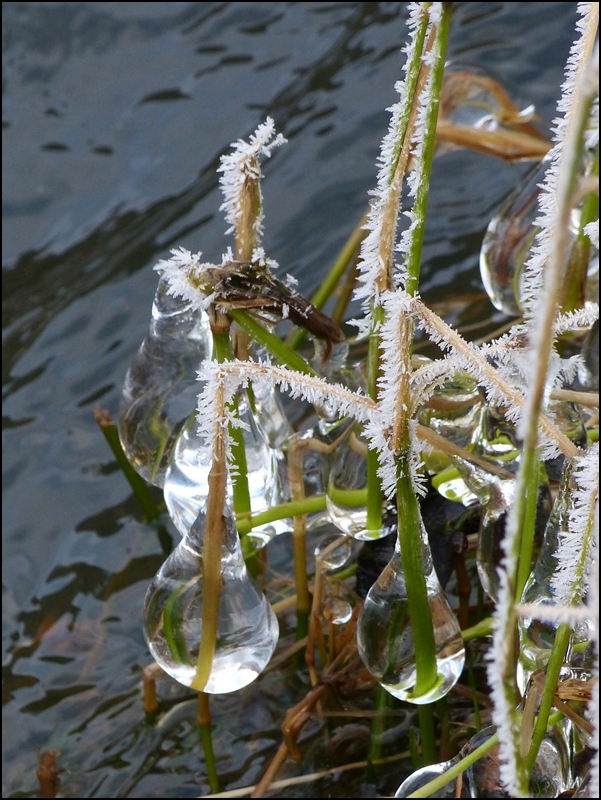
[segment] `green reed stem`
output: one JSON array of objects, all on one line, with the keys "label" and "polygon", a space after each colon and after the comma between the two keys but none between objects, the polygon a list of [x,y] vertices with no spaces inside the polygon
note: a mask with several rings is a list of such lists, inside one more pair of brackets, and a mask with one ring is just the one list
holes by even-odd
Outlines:
[{"label": "green reed stem", "polygon": [[420,734],[420,738],[422,753],[422,757],[424,765],[434,764],[437,760],[436,740],[435,736],[434,713],[434,709],[433,705],[417,705]]},{"label": "green reed stem", "polygon": [[117,428],[106,409],[96,408],[94,412],[94,417],[110,448],[119,466],[130,486],[148,522],[160,519],[160,512],[151,494],[148,486],[144,480],[133,468],[129,462],[121,446]]},{"label": "green reed stem", "polygon": [[182,600],[191,587],[196,581],[196,577],[176,589],[171,593],[165,605],[163,613],[163,629],[169,649],[174,659],[177,663],[184,664],[186,660],[187,650],[185,638],[182,628],[182,618],[181,609],[177,610],[177,603]]},{"label": "green reed stem", "polygon": [[498,736],[495,732],[492,737],[471,753],[444,773],[406,797],[411,798],[426,798],[433,795],[449,783],[454,780],[467,769],[498,745]]},{"label": "green reed stem", "polygon": [[520,601],[523,590],[530,574],[534,541],[540,471],[538,455],[535,451],[533,468],[527,478],[523,522],[520,535],[518,568],[516,580],[516,602]]},{"label": "green reed stem", "polygon": [[545,682],[539,710],[532,736],[532,743],[526,761],[527,775],[531,774],[538,754],[539,749],[547,729],[554,696],[557,689],[558,681],[561,668],[564,663],[571,634],[571,627],[565,623],[558,626],[546,671]]},{"label": "green reed stem", "polygon": [[282,519],[303,514],[309,514],[325,510],[327,506],[326,499],[326,495],[315,495],[298,501],[288,502],[273,506],[265,512],[250,516],[249,520],[251,529],[257,527]]},{"label": "green reed stem", "polygon": [[255,341],[265,347],[276,360],[293,370],[305,374],[314,376],[317,374],[304,358],[303,358],[277,336],[269,331],[248,313],[242,309],[236,309],[230,308],[227,313],[234,320],[245,330],[250,334]]},{"label": "green reed stem", "polygon": [[204,692],[199,692],[198,703],[198,713],[197,718],[205,760],[208,781],[211,792],[216,793],[220,792],[220,787],[213,747],[211,719],[209,705],[209,696]]},{"label": "green reed stem", "polygon": [[[455,779],[481,758],[492,750],[498,745],[498,735],[496,732],[483,744],[445,772],[406,797],[411,798],[426,798],[431,796],[440,791],[442,788]],[[565,717],[561,712],[557,712],[549,718],[549,726],[553,726],[559,723]]]},{"label": "green reed stem", "polygon": [[469,628],[467,628],[461,631],[461,635],[464,643],[473,639],[491,635],[492,633],[492,617],[489,617],[482,620],[475,625]]},{"label": "green reed stem", "polygon": [[416,682],[412,693],[415,698],[427,693],[435,686],[437,679],[437,667],[433,623],[428,601],[425,573],[424,575],[422,529],[418,502],[411,483],[408,458],[401,456],[399,460],[399,479],[397,483],[398,524],[398,535],[408,600],[409,613],[415,648],[416,670]]},{"label": "green reed stem", "polygon": [[418,222],[413,234],[406,264],[407,273],[408,277],[405,288],[408,294],[413,295],[418,292],[421,258],[431,171],[436,144],[436,128],[439,104],[444,72],[445,59],[451,20],[451,3],[444,3],[434,48],[436,56],[432,69],[431,82],[431,98],[427,109],[423,134],[422,158],[420,171],[421,179],[418,185],[413,209],[413,213]]},{"label": "green reed stem", "polygon": [[[382,511],[383,495],[380,477],[377,472],[379,463],[377,451],[368,448],[367,457],[367,495],[366,508],[367,514],[366,527],[368,531],[379,531],[382,527]],[[380,336],[378,331],[385,318],[385,311],[380,305],[372,308],[372,328],[369,339],[367,361],[367,376],[369,396],[374,400],[378,400],[378,382],[382,353],[380,343]]]},{"label": "green reed stem", "polygon": [[369,489],[346,490],[337,488],[330,483],[328,487],[328,495],[333,502],[339,505],[350,507],[365,507],[368,502]]},{"label": "green reed stem", "polygon": [[381,757],[381,737],[386,728],[386,720],[387,710],[392,706],[393,696],[379,684],[376,685],[376,692],[375,715],[371,725],[371,730],[369,756],[371,763]]},{"label": "green reed stem", "polygon": [[[409,612],[414,640],[416,663],[416,681],[412,696],[418,697],[432,690],[438,681],[433,622],[429,606],[423,560],[422,525],[419,507],[412,483],[410,464],[410,440],[408,428],[408,410],[411,406],[409,382],[406,378],[410,371],[413,321],[402,320],[399,335],[400,356],[405,366],[403,373],[405,380],[399,385],[397,401],[397,417],[394,421],[392,439],[398,453],[397,472],[398,536],[406,583]],[[414,296],[418,290],[423,238],[432,162],[434,152],[437,116],[443,77],[446,49],[450,27],[451,4],[443,4],[442,16],[436,30],[432,53],[433,59],[422,138],[421,162],[417,165],[418,177],[416,197],[412,213],[414,222],[406,263],[406,292]],[[421,67],[421,58],[416,58],[415,71]],[[419,82],[419,74],[415,72],[415,87]]]}]

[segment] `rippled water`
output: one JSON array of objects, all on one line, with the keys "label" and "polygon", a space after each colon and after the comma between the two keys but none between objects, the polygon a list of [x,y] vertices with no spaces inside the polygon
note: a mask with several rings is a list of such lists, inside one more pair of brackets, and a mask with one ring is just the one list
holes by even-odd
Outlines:
[{"label": "rippled water", "polygon": [[[146,587],[165,556],[154,529],[145,523],[93,419],[92,408],[103,404],[115,415],[125,370],[145,332],[157,278],[151,267],[171,246],[182,245],[216,260],[227,245],[215,170],[228,143],[250,133],[269,113],[290,142],[265,165],[266,251],[311,294],[366,207],[367,191],[375,184],[375,161],[402,63],[405,3],[173,3],[3,3],[3,380],[4,796],[36,796],[36,749],[60,751],[62,797],[193,797],[209,791],[194,722],[194,702],[174,704],[155,729],[145,726],[140,699],[140,669],[149,662],[139,614]],[[458,151],[436,162],[421,288],[429,302],[457,301],[456,321],[505,320],[479,300],[478,250],[487,222],[525,168]],[[573,28],[574,3],[492,3],[456,3],[449,57],[490,68],[524,104],[534,102],[543,120],[551,121]],[[247,690],[213,703],[218,767],[224,789],[256,782],[279,744],[283,711],[305,694],[296,677],[274,672]],[[325,796],[312,786],[300,786],[285,796]],[[343,783],[326,791],[346,796]]]}]

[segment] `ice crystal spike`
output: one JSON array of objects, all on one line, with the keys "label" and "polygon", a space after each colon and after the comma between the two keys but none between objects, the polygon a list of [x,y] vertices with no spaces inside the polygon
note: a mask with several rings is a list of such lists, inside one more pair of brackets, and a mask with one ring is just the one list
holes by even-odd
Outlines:
[{"label": "ice crystal spike", "polygon": [[[211,464],[211,450],[197,429],[197,414],[193,413],[189,418],[177,441],[165,478],[164,496],[168,511],[178,531],[185,535],[204,506],[208,495],[208,477]],[[281,502],[278,474],[277,454],[259,433],[255,416],[243,391],[239,395],[239,416],[249,426],[244,432],[248,480],[252,514],[258,514]],[[263,546],[277,533],[288,528],[279,520],[252,530],[248,535],[252,541],[251,550]],[[228,499],[232,501],[232,482],[228,478]]]},{"label": "ice crystal spike", "polygon": [[210,333],[207,314],[191,302],[168,294],[168,283],[161,277],[154,298],[151,321],[147,335],[133,359],[125,378],[119,412],[119,435],[123,449],[134,469],[149,482],[162,487],[169,458],[181,426],[195,407],[197,394],[196,371],[210,352]]},{"label": "ice crystal spike", "polygon": [[[210,674],[204,689],[206,693],[219,694],[235,691],[251,683],[265,668],[275,648],[278,637],[278,622],[265,596],[248,574],[233,519],[226,508],[224,531],[221,547],[221,579],[215,649]],[[151,654],[166,673],[185,686],[191,686],[197,673],[197,664],[203,625],[203,554],[206,520],[204,512],[200,512],[190,530],[160,569],[147,591],[144,607],[144,632]]]},{"label": "ice crystal spike", "polygon": [[[552,579],[558,565],[557,553],[560,543],[560,538],[570,536],[569,527],[570,496],[574,491],[571,468],[566,464],[558,493],[546,527],[542,546],[533,570],[524,588],[521,599],[521,604],[545,605],[556,605],[557,601]],[[545,668],[549,658],[559,623],[545,622],[530,618],[519,618],[518,623],[520,650],[517,668],[518,684],[523,692],[533,671]],[[573,627],[569,651],[566,657],[566,663],[570,662],[593,636],[593,621],[587,621]]]},{"label": "ice crystal spike", "polygon": [[[556,797],[569,786],[570,774],[568,752],[561,736],[554,728],[544,738],[539,751],[530,782],[530,797]],[[458,797],[483,798],[505,798],[510,796],[505,792],[500,779],[498,749],[498,744],[464,771],[459,779],[452,780],[435,793],[429,794],[429,797],[449,798]],[[473,736],[455,757],[448,761],[430,765],[417,770],[403,781],[393,797],[397,798],[407,797],[454,766],[488,741],[496,732],[496,726],[489,726]]]},{"label": "ice crystal spike", "polygon": [[434,569],[425,530],[422,523],[422,554],[429,606],[433,622],[438,678],[437,682],[432,690],[418,697],[413,697],[412,692],[417,680],[415,646],[403,568],[398,541],[392,558],[368,593],[358,621],[357,632],[358,651],[366,667],[389,693],[402,700],[418,704],[430,703],[446,695],[459,678],[464,665],[465,651],[457,618],[449,606]]},{"label": "ice crystal spike", "polygon": [[544,160],[528,172],[520,185],[509,197],[499,212],[489,223],[480,252],[480,271],[484,286],[493,305],[499,310],[509,315],[519,316],[521,312],[519,282],[523,267],[530,255],[530,249],[538,229],[533,225],[538,212],[539,185],[545,174],[548,164]]}]

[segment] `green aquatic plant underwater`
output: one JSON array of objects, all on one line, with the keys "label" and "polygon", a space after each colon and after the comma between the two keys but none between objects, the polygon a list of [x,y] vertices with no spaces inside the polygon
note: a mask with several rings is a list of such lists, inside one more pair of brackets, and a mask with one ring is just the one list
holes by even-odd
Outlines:
[{"label": "green aquatic plant underwater", "polygon": [[[285,756],[298,757],[297,737],[310,710],[323,700],[330,675],[363,666],[389,695],[418,707],[423,765],[399,786],[397,797],[456,796],[556,796],[568,790],[579,796],[598,796],[598,309],[595,301],[598,261],[598,8],[581,2],[551,146],[535,126],[533,108],[518,110],[491,77],[444,67],[452,3],[410,3],[405,71],[380,153],[378,179],[367,212],[317,296],[307,301],[261,246],[263,221],[260,161],[286,142],[269,117],[247,141],[237,141],[221,162],[222,207],[235,242],[215,264],[181,247],[155,267],[160,276],[149,331],[126,376],[119,419],[120,445],[140,476],[162,488],[169,515],[183,538],[159,570],[146,595],[144,629],[151,654],[165,674],[199,692],[205,710],[209,695],[232,692],[250,684],[268,665],[278,642],[277,610],[296,604],[298,649],[304,648],[313,694],[284,721],[284,744],[253,797],[267,790]],[[535,170],[490,223],[481,252],[482,279],[494,305],[517,319],[501,336],[479,344],[469,342],[423,302],[418,289],[430,178],[435,157],[459,145],[508,159],[536,161]],[[451,606],[424,521],[424,497],[436,494],[466,513],[478,510],[477,569],[493,613],[469,628],[469,587],[458,608]],[[489,636],[487,676],[493,703],[491,726],[477,733],[453,759],[435,765],[433,705],[453,689],[465,669],[467,640]],[[260,584],[264,546],[279,534],[291,535],[295,591],[292,598],[270,604]],[[351,589],[358,551],[391,534],[396,538],[388,563],[361,600]],[[352,290],[362,309],[355,337],[341,321]],[[440,350],[438,358],[415,355],[413,338],[420,327]],[[307,531],[320,536],[313,575],[307,564]],[[203,739],[212,788],[219,786],[209,738]],[[305,425],[290,422],[288,396],[302,405]],[[334,289],[339,297],[332,317],[321,310]]]}]

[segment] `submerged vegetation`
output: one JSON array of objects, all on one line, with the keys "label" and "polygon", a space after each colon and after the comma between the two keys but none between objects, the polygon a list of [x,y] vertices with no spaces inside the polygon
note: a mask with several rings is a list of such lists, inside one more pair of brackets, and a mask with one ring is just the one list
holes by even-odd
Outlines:
[{"label": "submerged vegetation", "polygon": [[[148,334],[126,376],[118,429],[123,449],[138,474],[163,489],[169,515],[184,538],[162,566],[145,596],[145,632],[151,653],[162,671],[199,693],[199,717],[210,789],[219,791],[219,771],[212,752],[209,695],[238,691],[264,672],[303,656],[310,686],[304,698],[283,715],[282,742],[259,785],[222,796],[257,796],[282,789],[276,774],[287,758],[303,760],[302,729],[316,719],[363,717],[372,721],[364,763],[338,752],[338,769],[361,769],[373,785],[381,766],[409,754],[383,755],[386,722],[398,708],[414,707],[420,724],[405,739],[415,771],[398,775],[396,796],[517,796],[598,796],[598,570],[597,566],[598,498],[598,306],[593,302],[598,241],[598,11],[595,4],[579,3],[576,38],[569,58],[552,146],[534,124],[533,109],[516,109],[496,80],[464,70],[444,70],[452,3],[410,3],[405,72],[380,154],[378,182],[366,215],[317,297],[307,301],[261,247],[263,221],[260,161],[286,142],[269,118],[221,160],[222,209],[235,242],[216,264],[180,247],[155,267],[160,276]],[[507,332],[483,344],[469,342],[423,302],[418,291],[428,196],[435,155],[458,145],[512,160],[542,160],[543,190],[524,186],[489,227],[481,257],[482,277],[493,303],[517,318]],[[291,537],[295,587],[278,595],[268,580],[269,541],[280,534]],[[474,681],[472,643],[485,653],[492,704],[491,725],[481,722],[489,704]],[[356,337],[341,323],[351,290],[363,306]],[[296,643],[278,649],[278,622],[296,610]],[[437,359],[418,356],[412,346],[419,327],[440,350]],[[145,673],[145,711],[156,718],[156,668]],[[468,539],[477,556],[477,574],[467,569],[463,551]],[[470,700],[454,720],[450,694]],[[321,311],[334,290],[339,298],[332,317]],[[330,752],[338,734],[326,727],[323,735]],[[316,542],[315,560],[307,558],[307,541]]]}]

